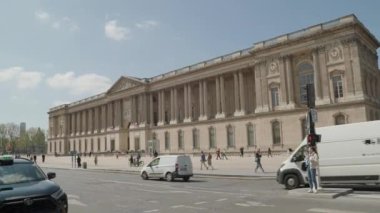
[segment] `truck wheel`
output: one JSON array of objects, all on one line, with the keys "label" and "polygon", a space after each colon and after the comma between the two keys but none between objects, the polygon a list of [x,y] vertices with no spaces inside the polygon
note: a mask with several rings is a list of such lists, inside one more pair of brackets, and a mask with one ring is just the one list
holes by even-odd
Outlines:
[{"label": "truck wheel", "polygon": [[293,189],[297,188],[299,185],[299,181],[297,176],[293,174],[290,174],[285,176],[285,185],[286,189],[290,190]]},{"label": "truck wheel", "polygon": [[171,182],[171,180],[172,182],[174,178],[173,177],[172,173],[168,172],[165,177],[167,181]]},{"label": "truck wheel", "polygon": [[190,177],[183,177],[183,181],[187,182],[188,180],[189,182]]},{"label": "truck wheel", "polygon": [[148,176],[146,172],[143,172],[141,175],[141,176],[143,180],[147,180],[148,178]]}]

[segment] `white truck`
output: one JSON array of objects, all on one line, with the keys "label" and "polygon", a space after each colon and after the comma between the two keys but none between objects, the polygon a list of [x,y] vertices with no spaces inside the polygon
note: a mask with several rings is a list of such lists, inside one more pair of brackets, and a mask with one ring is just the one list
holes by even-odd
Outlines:
[{"label": "white truck", "polygon": [[[316,133],[321,135],[321,142],[317,143],[317,147],[319,156],[319,166],[321,184],[369,184],[380,185],[380,121],[365,122],[316,128]],[[282,163],[277,173],[277,183],[284,184],[287,189],[293,189],[303,185],[308,185],[308,179],[304,160],[307,147],[306,137],[301,143],[289,157],[289,158]]]}]

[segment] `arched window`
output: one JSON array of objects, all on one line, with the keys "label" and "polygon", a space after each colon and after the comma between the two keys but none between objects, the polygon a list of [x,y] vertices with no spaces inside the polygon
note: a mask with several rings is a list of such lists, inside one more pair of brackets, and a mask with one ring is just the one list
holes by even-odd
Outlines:
[{"label": "arched window", "polygon": [[234,127],[230,125],[228,125],[227,128],[227,147],[231,148],[235,147],[235,142]]},{"label": "arched window", "polygon": [[273,121],[272,124],[272,133],[273,141],[273,145],[280,145],[281,143],[281,131],[280,122],[278,121]]},{"label": "arched window", "polygon": [[210,127],[209,130],[209,148],[216,148],[216,131],[214,127]]},{"label": "arched window", "polygon": [[305,90],[307,84],[314,84],[314,80],[313,67],[309,62],[303,62],[298,65],[299,79],[299,83],[300,99],[300,103],[307,103],[307,95],[306,88]]},{"label": "arched window", "polygon": [[247,124],[247,143],[248,147],[252,147],[256,146],[255,141],[254,127],[252,123],[248,123],[250,124]]},{"label": "arched window", "polygon": [[192,130],[193,140],[193,149],[198,149],[200,148],[199,141],[199,130],[195,128]]},{"label": "arched window", "polygon": [[337,114],[335,117],[335,125],[339,125],[346,124],[346,116],[342,114]]},{"label": "arched window", "polygon": [[275,109],[276,106],[279,106],[279,91],[278,87],[273,87],[270,89],[271,97],[271,103],[272,109]]},{"label": "arched window", "polygon": [[170,136],[169,132],[165,132],[165,150],[170,150]]},{"label": "arched window", "polygon": [[179,130],[178,133],[178,148],[179,150],[183,150],[184,148],[184,139],[183,130]]}]

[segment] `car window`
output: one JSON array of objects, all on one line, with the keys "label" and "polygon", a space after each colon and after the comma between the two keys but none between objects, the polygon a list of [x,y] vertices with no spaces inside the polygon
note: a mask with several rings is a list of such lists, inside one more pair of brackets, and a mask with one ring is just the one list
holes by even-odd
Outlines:
[{"label": "car window", "polygon": [[157,158],[153,160],[150,164],[150,166],[155,166],[159,164],[159,162],[160,158]]},{"label": "car window", "polygon": [[14,164],[10,165],[0,166],[0,185],[4,185],[11,184],[26,182],[42,180],[45,179],[45,176],[41,170],[34,164]]},{"label": "car window", "polygon": [[293,156],[292,160],[296,162],[303,161],[305,158],[305,151],[307,151],[307,146],[305,146],[307,145],[303,146],[299,149],[297,151]]}]

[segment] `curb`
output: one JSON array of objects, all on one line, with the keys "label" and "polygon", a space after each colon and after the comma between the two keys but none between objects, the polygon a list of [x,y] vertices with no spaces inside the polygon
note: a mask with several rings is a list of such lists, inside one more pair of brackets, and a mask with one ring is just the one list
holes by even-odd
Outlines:
[{"label": "curb", "polygon": [[[238,175],[218,174],[211,174],[197,173],[193,173],[194,176],[201,178],[207,178],[211,177],[220,178],[224,178],[229,179],[227,178],[236,179],[275,179],[275,176],[271,176],[267,175],[268,176],[263,176],[257,175],[259,176],[251,175]],[[80,170],[95,172],[97,171],[102,172],[117,173],[130,174],[139,175],[140,171],[127,170],[113,169],[96,169],[68,168],[54,167],[46,166],[40,166],[41,168],[48,169],[52,169],[71,170],[77,170],[82,169]]]}]

